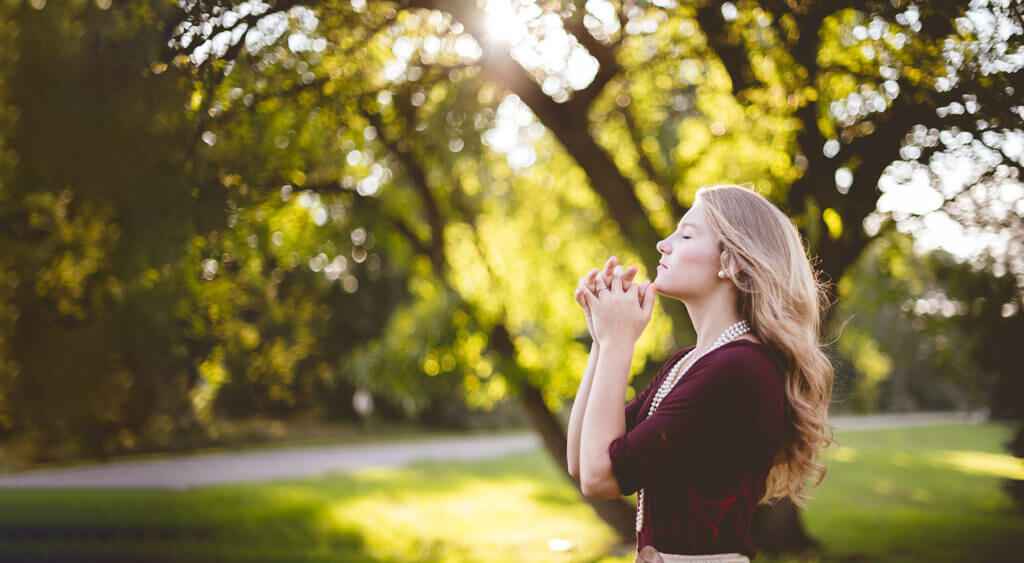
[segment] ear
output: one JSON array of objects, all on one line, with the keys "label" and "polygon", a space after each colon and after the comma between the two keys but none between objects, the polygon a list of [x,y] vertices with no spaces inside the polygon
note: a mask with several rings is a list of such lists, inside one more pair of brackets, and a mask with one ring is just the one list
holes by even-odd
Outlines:
[{"label": "ear", "polygon": [[732,252],[728,250],[723,250],[720,255],[720,269],[725,273],[726,279],[735,279],[736,274],[739,270],[739,266]]}]

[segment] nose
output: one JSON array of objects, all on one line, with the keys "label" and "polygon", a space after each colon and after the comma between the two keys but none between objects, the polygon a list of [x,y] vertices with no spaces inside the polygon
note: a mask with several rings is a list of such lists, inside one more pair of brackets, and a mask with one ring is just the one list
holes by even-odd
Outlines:
[{"label": "nose", "polygon": [[665,240],[660,240],[656,245],[656,250],[663,254],[667,252],[666,251],[664,247]]}]

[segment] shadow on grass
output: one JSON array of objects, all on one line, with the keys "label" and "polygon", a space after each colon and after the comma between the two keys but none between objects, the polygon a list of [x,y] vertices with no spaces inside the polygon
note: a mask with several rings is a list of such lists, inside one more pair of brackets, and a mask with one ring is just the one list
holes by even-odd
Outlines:
[{"label": "shadow on grass", "polygon": [[[0,561],[143,561],[336,561],[339,555],[347,561],[399,561],[395,559],[373,557],[366,552],[363,530],[356,527],[324,527],[315,520],[321,508],[314,504],[285,503],[275,506],[270,498],[259,494],[219,494],[202,492],[112,491],[89,490],[85,491],[7,491],[3,493],[2,520],[0,524]],[[262,501],[268,504],[255,506]]]},{"label": "shadow on grass", "polygon": [[[402,468],[369,468],[356,474],[335,474],[313,479],[195,489],[182,492],[106,490],[0,492],[0,561],[486,561],[632,561],[632,545],[623,547],[613,532],[596,517],[567,477],[542,450],[490,460],[470,462],[423,462]],[[796,558],[756,556],[761,562],[830,561],[1007,561],[1024,551],[1024,518],[998,486],[999,478],[1023,469],[999,445],[1009,430],[995,424],[975,426],[927,427],[837,434],[847,447],[826,450],[823,460],[829,472],[802,515],[807,531],[820,540],[825,550]],[[557,545],[569,545],[565,552],[552,549]]]},{"label": "shadow on grass", "polygon": [[[0,561],[329,561],[536,560],[555,555],[554,560],[594,560],[613,546],[614,535],[593,515],[566,477],[561,476],[548,457],[539,452],[471,463],[423,462],[403,468],[368,468],[356,474],[337,473],[318,478],[193,489],[180,492],[148,490],[7,490],[0,493]],[[584,553],[553,553],[548,546],[549,539],[569,537]]]}]

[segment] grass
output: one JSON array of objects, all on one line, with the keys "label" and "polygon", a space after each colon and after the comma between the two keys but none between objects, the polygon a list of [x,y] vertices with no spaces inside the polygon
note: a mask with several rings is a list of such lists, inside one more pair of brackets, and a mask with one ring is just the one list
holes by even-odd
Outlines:
[{"label": "grass", "polygon": [[[424,462],[402,468],[369,468],[357,473],[256,485],[221,486],[180,492],[88,490],[68,491],[0,490],[0,561],[533,561],[633,561],[633,545],[621,545],[545,453],[539,451],[468,463]],[[756,561],[1004,561],[1024,551],[1024,515],[1014,512],[1009,498],[999,489],[999,477],[1024,478],[1024,464],[1004,452],[1001,443],[1011,436],[1010,428],[994,423],[837,433],[845,448],[829,448],[823,457],[829,472],[802,517],[808,531],[822,542],[824,550],[799,558],[774,559],[759,553]],[[551,540],[566,540],[569,550],[552,551]]]},{"label": "grass", "polygon": [[844,447],[827,449],[823,460],[829,471],[821,486],[814,490],[803,519],[809,533],[823,542],[827,551],[806,560],[835,561],[1003,561],[1019,559],[1024,551],[1024,515],[1016,511],[1010,498],[1000,489],[1000,478],[1024,479],[1024,462],[1009,455],[1001,445],[1012,437],[1012,427],[990,423],[981,425],[947,425],[891,430],[836,433]]}]

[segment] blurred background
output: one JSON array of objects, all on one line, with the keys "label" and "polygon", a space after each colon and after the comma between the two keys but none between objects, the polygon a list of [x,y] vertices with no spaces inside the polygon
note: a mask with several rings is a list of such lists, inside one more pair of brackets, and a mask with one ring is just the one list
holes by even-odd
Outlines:
[{"label": "blurred background", "polygon": [[[466,0],[232,2],[228,0],[0,0],[0,472],[0,560],[632,561],[634,497],[602,502],[584,498],[565,470],[565,426],[591,343],[573,295],[580,276],[614,256],[650,280],[659,257],[654,244],[672,231],[702,185],[750,182],[794,219],[834,301],[823,336],[836,367],[832,406],[843,447],[825,450],[827,474],[806,511],[787,503],[757,509],[755,535],[764,560],[1004,561],[1024,549],[1024,375],[1018,355],[1024,342],[1024,90],[1024,9],[1013,1],[892,1]],[[372,450],[356,470],[309,477],[296,473],[242,485],[260,457],[234,468],[196,465],[193,474],[159,465],[149,487],[129,486],[114,461],[169,460],[202,452],[334,447],[332,460],[369,444],[420,445],[436,457],[383,467]],[[627,399],[646,386],[671,354],[696,340],[682,303],[662,298],[633,360]],[[78,465],[110,477],[100,488],[75,471],[60,479],[16,479]],[[454,443],[493,452],[458,461]],[[282,464],[298,471],[312,462],[297,453]]]}]

